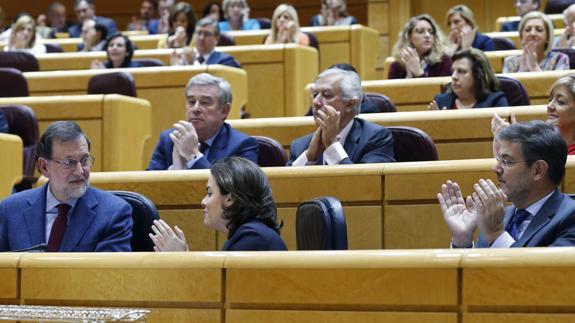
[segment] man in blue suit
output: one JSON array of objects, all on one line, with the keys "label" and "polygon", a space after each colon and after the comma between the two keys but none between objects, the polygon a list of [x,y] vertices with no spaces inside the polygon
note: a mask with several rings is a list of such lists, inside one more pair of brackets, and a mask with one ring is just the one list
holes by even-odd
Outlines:
[{"label": "man in blue suit", "polygon": [[220,32],[217,21],[210,17],[206,17],[199,20],[196,24],[196,28],[194,34],[194,48],[185,47],[180,54],[174,53],[172,57],[172,65],[208,65],[217,64],[240,68],[241,68],[241,65],[233,56],[214,50],[220,39]]},{"label": "man in blue suit", "polygon": [[[480,180],[474,187],[474,192],[464,200],[458,185],[450,181],[442,186],[442,192],[437,195],[444,218],[452,235],[452,247],[459,248],[473,247],[473,234],[478,225],[481,236],[475,246],[482,247],[520,247],[575,246],[575,201],[557,189],[564,175],[567,152],[567,147],[556,128],[541,121],[531,121],[511,125],[497,133],[493,145],[496,162],[493,168],[499,182],[499,188],[490,180]],[[505,208],[506,200],[512,202],[513,206]]]},{"label": "man in blue suit", "polygon": [[206,73],[202,73],[191,78],[186,87],[186,113],[187,121],[182,120],[175,123],[173,128],[163,131],[148,167],[147,170],[158,170],[205,169],[210,168],[212,163],[227,156],[240,156],[257,163],[259,146],[255,139],[232,128],[225,120],[231,108],[232,96],[231,87],[229,83],[223,79]]},{"label": "man in blue suit", "polygon": [[356,117],[359,112],[363,95],[360,78],[356,72],[333,68],[320,73],[315,82],[313,89],[313,115],[317,128],[315,132],[306,136],[297,139],[291,143],[289,166],[348,164],[361,163],[381,163],[394,161],[393,138],[391,132],[386,128]]},{"label": "man in blue suit", "polygon": [[81,252],[100,251],[104,252],[121,251],[131,251],[130,243],[132,226],[131,207],[121,199],[107,192],[90,187],[88,183],[91,166],[94,160],[90,153],[90,142],[76,123],[68,121],[58,121],[49,126],[40,139],[37,149],[39,172],[50,180],[42,187],[18,193],[4,199],[0,205],[0,251],[14,251],[28,249],[43,249],[47,247],[47,251],[68,251]]},{"label": "man in blue suit", "polygon": [[116,34],[118,32],[116,23],[112,19],[95,15],[95,6],[92,0],[74,0],[75,7],[74,8],[78,21],[77,23],[69,27],[68,32],[70,35],[70,37],[81,37],[82,33],[82,26],[84,21],[88,19],[93,19],[97,24],[105,27],[109,36]]}]

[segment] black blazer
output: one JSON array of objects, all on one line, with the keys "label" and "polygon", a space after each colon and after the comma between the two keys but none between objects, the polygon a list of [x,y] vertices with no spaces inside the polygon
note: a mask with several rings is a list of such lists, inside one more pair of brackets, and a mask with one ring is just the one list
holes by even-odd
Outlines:
[{"label": "black blazer", "polygon": [[[505,107],[509,106],[508,100],[503,92],[498,91],[496,92],[490,92],[488,96],[484,99],[476,102],[474,108],[499,107]],[[452,109],[452,108],[457,97],[454,93],[443,93],[435,96],[434,100],[435,100],[440,110],[441,109]]]}]

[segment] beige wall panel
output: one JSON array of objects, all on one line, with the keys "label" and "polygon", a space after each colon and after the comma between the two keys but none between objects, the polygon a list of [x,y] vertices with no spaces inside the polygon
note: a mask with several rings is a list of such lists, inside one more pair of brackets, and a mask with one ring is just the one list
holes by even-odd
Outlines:
[{"label": "beige wall panel", "polygon": [[0,199],[1,199],[12,194],[13,184],[20,182],[23,174],[23,144],[22,140],[19,136],[8,134],[0,134],[0,150],[4,156],[0,161],[0,169],[3,169],[0,173]]},{"label": "beige wall panel", "polygon": [[215,309],[180,309],[158,308],[152,308],[151,311],[146,320],[147,323],[179,322],[190,322],[213,323],[223,323],[222,318],[221,310]]},{"label": "beige wall panel", "polygon": [[232,306],[236,304],[246,304],[266,306],[296,305],[303,309],[312,309],[317,306],[329,304],[348,305],[457,305],[457,270],[444,268],[414,269],[405,268],[401,269],[342,269],[336,268],[314,269],[240,269],[228,268],[227,272],[226,285],[226,302]]},{"label": "beige wall panel", "polygon": [[389,15],[390,17],[389,8],[389,3],[381,1],[382,2],[370,1],[368,13],[368,23],[370,27],[376,29],[379,33],[384,34],[389,34]]},{"label": "beige wall panel", "polygon": [[322,53],[322,58],[321,64],[319,68],[321,72],[326,69],[330,66],[337,63],[346,62],[350,62],[351,58],[350,52],[350,48],[349,44],[341,43],[326,43],[324,44],[320,43],[320,50]]},{"label": "beige wall panel", "polygon": [[2,278],[0,285],[0,300],[4,301],[16,299],[19,297],[19,270],[15,267],[17,267],[17,259],[14,259],[13,264],[13,268],[0,268],[0,274]]},{"label": "beige wall panel", "polygon": [[448,248],[451,236],[445,223],[438,204],[423,204],[419,205],[386,205],[384,208],[384,249],[416,249],[439,248]]},{"label": "beige wall panel", "polygon": [[575,321],[575,314],[558,314],[546,313],[542,314],[532,313],[464,313],[462,317],[462,323],[483,323],[487,322],[510,323],[567,323]]},{"label": "beige wall panel", "polygon": [[478,158],[488,158],[493,155],[492,140],[488,140],[483,142],[473,142],[472,144],[468,142],[456,143],[458,142],[446,143],[436,143],[436,147],[440,161],[441,160],[473,159]]},{"label": "beige wall panel", "polygon": [[394,322],[411,323],[457,323],[457,313],[421,313],[375,312],[353,311],[346,312],[342,311],[284,311],[262,310],[226,310],[226,323],[240,323],[263,322],[285,323],[289,322],[310,323],[320,322],[333,323],[354,323],[358,322],[367,323],[390,323]]},{"label": "beige wall panel", "polygon": [[183,210],[174,210],[167,209],[159,211],[160,215],[160,218],[167,222],[172,227],[176,225],[183,231],[186,237],[190,251],[217,251],[216,231],[204,225],[204,218],[203,209],[199,209],[193,210],[189,209]]}]

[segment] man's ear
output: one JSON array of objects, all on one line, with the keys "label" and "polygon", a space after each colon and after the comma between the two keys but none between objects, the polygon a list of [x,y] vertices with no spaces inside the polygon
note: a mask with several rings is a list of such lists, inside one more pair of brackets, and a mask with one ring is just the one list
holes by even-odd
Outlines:
[{"label": "man's ear", "polygon": [[534,163],[533,167],[534,171],[534,179],[537,180],[541,180],[547,178],[548,178],[548,170],[549,166],[547,162],[543,160],[538,160]]},{"label": "man's ear", "polygon": [[39,157],[37,161],[37,166],[38,170],[43,176],[48,177],[48,173],[47,166],[48,162],[45,158],[41,157]]},{"label": "man's ear", "polygon": [[346,106],[346,112],[350,113],[353,112],[354,108],[359,102],[359,100],[357,99],[351,99],[353,100],[349,100]]},{"label": "man's ear", "polygon": [[231,107],[231,103],[227,103],[223,105],[221,109],[221,113],[223,117],[224,121],[226,119],[230,111]]}]

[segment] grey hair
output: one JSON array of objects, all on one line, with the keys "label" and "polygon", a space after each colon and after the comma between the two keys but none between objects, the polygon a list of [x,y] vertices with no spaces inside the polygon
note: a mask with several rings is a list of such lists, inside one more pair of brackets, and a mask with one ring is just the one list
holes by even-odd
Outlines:
[{"label": "grey hair", "polygon": [[331,79],[339,79],[338,86],[342,94],[342,99],[347,100],[345,101],[357,100],[357,101],[353,108],[356,115],[360,113],[361,102],[363,98],[363,92],[360,78],[358,74],[352,71],[343,70],[338,68],[332,68],[326,70],[322,72],[318,75],[317,79],[322,79],[326,78]]},{"label": "grey hair", "polygon": [[191,78],[186,87],[186,95],[191,88],[195,86],[218,86],[217,97],[220,108],[221,107],[226,104],[231,104],[233,98],[232,95],[231,85],[223,78],[217,77],[207,73],[201,73]]},{"label": "grey hair", "polygon": [[208,16],[199,20],[196,24],[196,28],[199,27],[213,27],[215,30],[215,36],[218,37],[219,37],[220,33],[220,30],[218,25],[218,21],[209,16]]},{"label": "grey hair", "polygon": [[41,136],[36,149],[36,156],[37,158],[41,157],[48,160],[52,160],[52,147],[54,141],[63,142],[70,142],[75,140],[82,136],[85,138],[88,145],[89,150],[91,146],[91,143],[89,139],[85,134],[77,123],[72,121],[57,121],[52,123]]},{"label": "grey hair", "polygon": [[565,25],[569,24],[568,23],[568,14],[570,10],[575,11],[575,4],[572,4],[569,6],[562,12],[563,18]]}]

